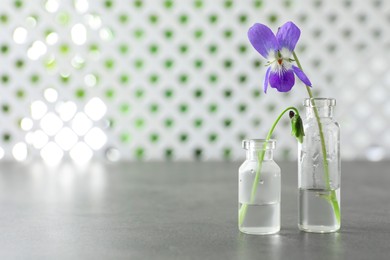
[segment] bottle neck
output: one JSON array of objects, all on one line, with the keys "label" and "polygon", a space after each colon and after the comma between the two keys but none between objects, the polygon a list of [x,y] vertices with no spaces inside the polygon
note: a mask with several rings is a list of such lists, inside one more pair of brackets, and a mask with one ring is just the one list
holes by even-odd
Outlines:
[{"label": "bottle neck", "polygon": [[312,118],[316,116],[315,113],[317,110],[319,118],[332,118],[335,105],[336,105],[336,100],[332,98],[306,98],[303,103],[306,108],[306,118]]},{"label": "bottle neck", "polygon": [[246,159],[249,160],[253,161],[258,161],[258,157],[264,152],[264,161],[268,161],[273,159],[273,150],[275,149],[275,145],[276,141],[272,139],[268,140],[262,139],[250,139],[248,140],[243,140],[242,145],[242,146],[246,151]]},{"label": "bottle neck", "polygon": [[[258,156],[261,154],[262,150],[256,149],[249,149],[251,150],[247,150],[246,155],[246,159],[249,160],[258,160]],[[264,161],[274,160],[273,159],[273,150],[271,149],[266,149],[264,155]]]},{"label": "bottle neck", "polygon": [[306,118],[314,118],[315,116],[315,110],[316,108],[318,112],[318,116],[322,118],[332,118],[333,116],[334,111],[334,107],[329,106],[325,106],[323,107],[306,107]]}]

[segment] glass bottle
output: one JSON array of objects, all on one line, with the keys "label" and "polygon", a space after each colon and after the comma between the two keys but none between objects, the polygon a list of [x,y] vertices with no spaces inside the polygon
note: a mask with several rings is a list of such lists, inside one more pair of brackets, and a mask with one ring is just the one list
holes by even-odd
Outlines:
[{"label": "glass bottle", "polygon": [[[246,151],[246,159],[239,169],[239,230],[244,233],[251,234],[270,234],[277,233],[280,229],[280,212],[281,172],[280,168],[273,160],[273,152],[276,141],[272,140],[267,141],[263,139],[252,139],[241,142],[243,147]],[[260,163],[258,159],[264,157],[261,163],[260,171],[258,171]]]},{"label": "glass bottle", "polygon": [[340,132],[338,123],[333,118],[333,114],[336,103],[336,99],[326,98],[316,98],[312,99],[305,99],[304,104],[306,111],[306,118],[304,121],[304,127],[305,135],[303,139],[303,143],[298,145],[298,176],[299,198],[299,229],[308,232],[316,232],[321,233],[334,232],[340,229]]}]

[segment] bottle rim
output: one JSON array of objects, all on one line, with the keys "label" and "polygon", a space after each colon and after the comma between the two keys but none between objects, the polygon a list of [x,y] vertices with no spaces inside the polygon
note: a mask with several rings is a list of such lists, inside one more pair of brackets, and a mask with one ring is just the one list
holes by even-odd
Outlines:
[{"label": "bottle rim", "polygon": [[267,141],[266,139],[246,139],[242,141],[242,148],[246,150],[254,149],[255,150],[264,150],[264,144],[266,144],[265,146],[265,150],[274,149],[275,149],[276,145],[276,141],[275,139],[271,139]]},{"label": "bottle rim", "polygon": [[332,107],[336,106],[336,99],[334,98],[305,98],[303,104],[306,107]]}]

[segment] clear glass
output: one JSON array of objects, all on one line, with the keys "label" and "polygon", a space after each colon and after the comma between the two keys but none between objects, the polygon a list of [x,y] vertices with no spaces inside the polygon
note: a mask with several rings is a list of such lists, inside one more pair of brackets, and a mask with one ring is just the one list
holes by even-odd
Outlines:
[{"label": "clear glass", "polygon": [[[239,230],[244,233],[261,235],[277,233],[280,229],[280,212],[281,172],[280,168],[273,160],[273,150],[275,147],[275,140],[269,140],[266,144],[264,139],[243,140],[243,147],[246,151],[246,159],[239,169]],[[257,185],[255,181],[256,172],[259,166],[258,157],[264,152],[264,159],[260,170]],[[253,193],[254,184],[257,192]]]},{"label": "clear glass", "polygon": [[[309,232],[316,232],[321,233],[334,232],[340,229],[340,216],[339,218],[340,198],[340,131],[338,123],[333,118],[333,111],[336,103],[335,99],[321,98],[305,99],[304,103],[306,110],[306,118],[304,121],[304,127],[305,135],[302,143],[298,147],[298,176],[299,198],[299,229]],[[320,119],[326,153],[326,164],[324,161],[323,149],[317,117]],[[338,207],[334,204],[338,202]]]}]

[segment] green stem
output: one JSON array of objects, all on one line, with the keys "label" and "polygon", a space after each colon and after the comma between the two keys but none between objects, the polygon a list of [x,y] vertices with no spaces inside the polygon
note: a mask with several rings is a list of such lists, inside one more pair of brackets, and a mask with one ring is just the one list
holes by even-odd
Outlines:
[{"label": "green stem", "polygon": [[298,110],[294,107],[289,107],[284,110],[281,113],[275,121],[272,126],[267,135],[261,151],[258,155],[258,163],[259,163],[257,168],[255,177],[254,182],[252,186],[251,198],[250,203],[253,203],[254,198],[257,190],[258,184],[260,177],[261,168],[263,160],[264,160],[267,142],[271,139],[272,134],[276,126],[286,111],[293,110],[299,115],[299,114]]},{"label": "green stem", "polygon": [[[340,211],[339,204],[337,200],[336,192],[335,191],[331,189],[329,171],[327,156],[325,140],[323,132],[322,124],[320,119],[317,107],[316,107],[312,92],[309,86],[306,85],[306,89],[313,105],[313,110],[316,118],[319,131],[321,146],[323,157],[324,172],[325,174],[326,186],[328,190],[331,190],[330,200],[333,207],[335,216],[339,224],[340,224]],[[293,52],[293,56],[295,61],[296,62],[298,67],[303,71],[303,69],[295,52]]]},{"label": "green stem", "polygon": [[[277,118],[273,124],[267,135],[261,151],[257,153],[258,164],[254,181],[253,182],[251,194],[250,199],[250,203],[251,205],[254,201],[255,196],[257,191],[262,165],[265,155],[266,147],[268,142],[271,138],[273,132],[276,127],[276,126],[282,117],[287,111],[292,110],[298,115],[299,115],[299,111],[294,107],[289,107],[284,110],[281,113]],[[241,226],[245,218],[246,213],[248,204],[242,204],[239,211],[239,226]]]}]

